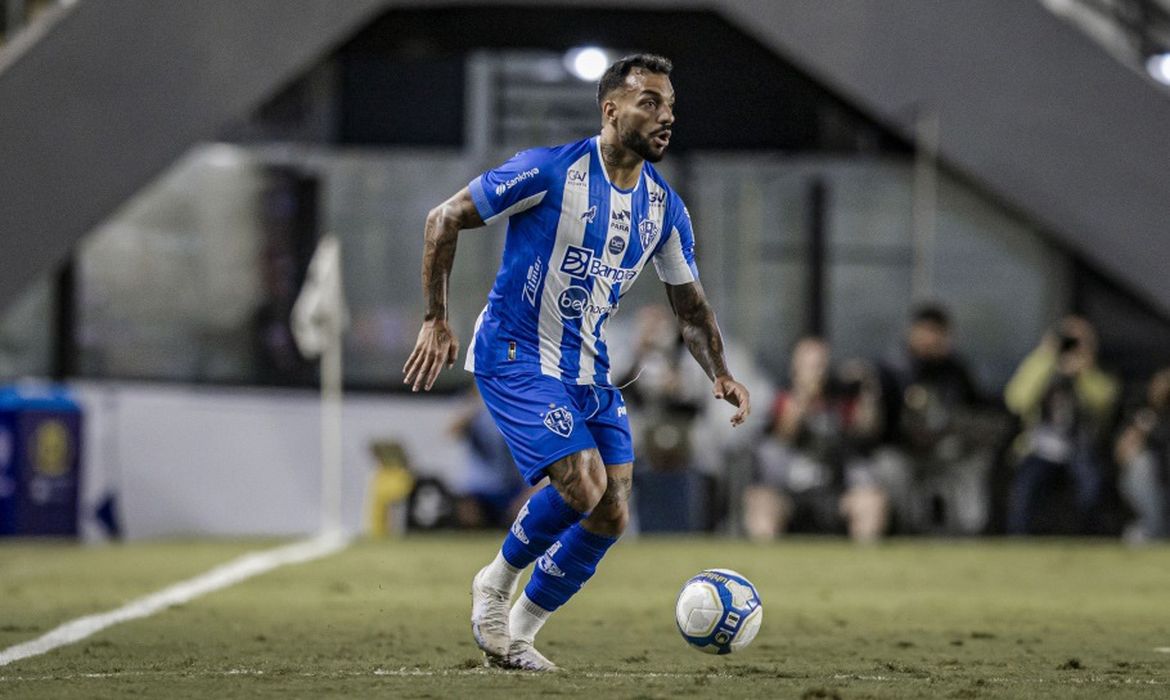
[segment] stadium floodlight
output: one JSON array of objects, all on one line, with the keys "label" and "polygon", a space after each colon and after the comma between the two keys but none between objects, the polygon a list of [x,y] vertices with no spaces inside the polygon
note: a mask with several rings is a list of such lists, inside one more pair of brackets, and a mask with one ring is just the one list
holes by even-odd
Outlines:
[{"label": "stadium floodlight", "polygon": [[1170,85],[1170,52],[1152,55],[1147,59],[1146,66],[1147,70],[1154,79],[1166,85]]},{"label": "stadium floodlight", "polygon": [[606,51],[596,46],[586,46],[572,49],[566,52],[564,60],[566,69],[573,75],[582,81],[593,82],[598,80],[608,67],[610,60]]}]

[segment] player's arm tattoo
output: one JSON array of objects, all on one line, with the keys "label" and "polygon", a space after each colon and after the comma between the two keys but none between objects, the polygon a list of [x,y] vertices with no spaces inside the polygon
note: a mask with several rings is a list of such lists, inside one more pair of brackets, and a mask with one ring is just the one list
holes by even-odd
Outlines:
[{"label": "player's arm tattoo", "polygon": [[431,210],[427,217],[425,226],[422,271],[423,292],[426,304],[425,320],[446,320],[448,311],[447,296],[450,274],[453,267],[459,230],[478,227],[484,224],[467,188],[463,188],[449,199]]},{"label": "player's arm tattoo", "polygon": [[684,340],[691,354],[712,380],[720,376],[729,376],[730,372],[727,367],[724,352],[724,344],[713,310],[707,300],[699,282],[695,282],[679,285],[666,284],[667,295],[677,320]]}]

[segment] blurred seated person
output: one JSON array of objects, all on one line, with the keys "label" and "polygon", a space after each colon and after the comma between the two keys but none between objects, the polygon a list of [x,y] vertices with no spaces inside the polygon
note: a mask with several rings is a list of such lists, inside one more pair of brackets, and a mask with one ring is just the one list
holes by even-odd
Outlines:
[{"label": "blurred seated person", "polygon": [[1170,474],[1170,366],[1156,373],[1149,383],[1145,404],[1128,419],[1115,444],[1114,453],[1120,470],[1119,483],[1121,494],[1136,516],[1136,520],[1126,528],[1125,537],[1128,541],[1139,543],[1150,539],[1170,537],[1170,524],[1167,520]]},{"label": "blurred seated person", "polygon": [[1075,525],[1082,530],[1089,530],[1105,484],[1105,463],[1102,446],[1114,416],[1119,390],[1117,381],[1097,367],[1097,335],[1092,325],[1082,317],[1070,316],[1062,320],[1021,363],[1005,389],[1005,401],[1009,409],[1021,418],[1023,429],[1015,444],[1020,458],[1014,477],[1008,515],[1008,529],[1010,534],[1031,534],[1042,495],[1061,476],[1070,479],[1074,488]]},{"label": "blurred seated person", "polygon": [[529,490],[514,462],[506,443],[482,403],[476,385],[472,382],[466,403],[449,426],[451,434],[467,443],[469,459],[460,488],[455,510],[456,523],[461,527],[476,528],[510,525],[529,495]]},{"label": "blurred seated person", "polygon": [[791,359],[790,386],[778,393],[774,403],[771,426],[756,451],[757,482],[744,491],[744,526],[750,538],[764,541],[792,529],[822,532],[847,532],[855,541],[874,541],[884,532],[887,519],[886,496],[874,479],[858,448],[877,430],[877,379],[860,365],[853,365],[849,379],[835,385],[830,378],[830,347],[819,337],[804,337],[795,345]]},{"label": "blurred seated person", "polygon": [[688,359],[688,351],[669,308],[658,304],[641,307],[636,316],[637,340],[632,365],[616,384],[623,388],[623,396],[630,407],[631,428],[637,436],[633,500],[639,529],[644,532],[681,531],[696,529],[702,517],[697,511],[700,498],[699,475],[694,471],[693,434],[696,420],[703,406],[709,383],[702,371]]},{"label": "blurred seated person", "polygon": [[886,356],[880,364],[883,426],[882,446],[874,455],[878,476],[890,496],[894,517],[903,532],[971,535],[980,533],[987,524],[990,509],[989,476],[994,458],[994,436],[1003,430],[988,430],[987,423],[1003,423],[985,410],[967,365],[954,349],[951,319],[945,307],[933,303],[921,305],[913,311],[904,344]]}]

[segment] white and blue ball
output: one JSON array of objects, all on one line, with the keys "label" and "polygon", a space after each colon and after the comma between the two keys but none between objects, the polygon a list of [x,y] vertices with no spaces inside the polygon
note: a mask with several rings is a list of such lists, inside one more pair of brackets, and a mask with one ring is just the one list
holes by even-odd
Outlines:
[{"label": "white and blue ball", "polygon": [[709,569],[699,573],[686,582],[679,593],[676,605],[676,621],[683,638],[694,648],[710,654],[726,654],[743,649],[756,637],[763,619],[762,603],[754,585],[739,573],[726,569]]}]

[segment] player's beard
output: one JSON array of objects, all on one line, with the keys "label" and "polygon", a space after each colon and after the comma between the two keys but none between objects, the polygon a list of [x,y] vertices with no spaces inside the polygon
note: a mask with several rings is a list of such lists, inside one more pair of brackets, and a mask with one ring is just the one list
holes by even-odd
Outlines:
[{"label": "player's beard", "polygon": [[619,130],[619,137],[622,145],[632,151],[644,160],[653,163],[661,162],[665,154],[665,148],[660,152],[655,152],[650,140],[635,129],[626,128]]}]

